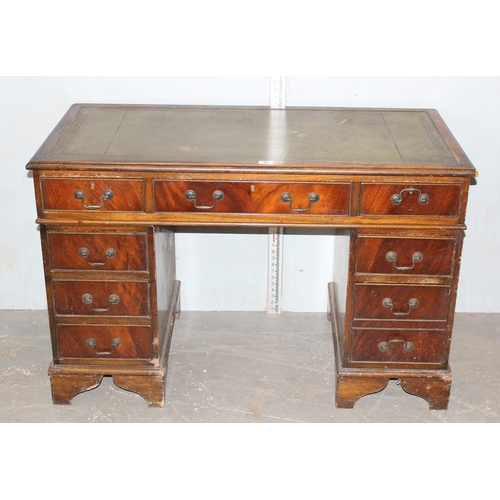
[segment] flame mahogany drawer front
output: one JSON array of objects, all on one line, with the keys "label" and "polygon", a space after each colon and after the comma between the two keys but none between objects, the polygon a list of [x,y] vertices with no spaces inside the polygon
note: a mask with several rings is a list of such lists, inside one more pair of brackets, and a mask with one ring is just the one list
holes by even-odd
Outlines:
[{"label": "flame mahogany drawer front", "polygon": [[150,316],[149,289],[149,283],[145,282],[99,281],[65,281],[53,280],[55,311],[56,315],[87,315],[94,316],[98,315],[121,316]]},{"label": "flame mahogany drawer front", "polygon": [[206,211],[228,213],[289,214],[336,215],[349,215],[351,185],[347,183],[343,184],[286,183],[238,182],[172,181],[155,180],[154,184],[155,206],[155,212],[202,212]]},{"label": "flame mahogany drawer front", "polygon": [[357,241],[355,273],[367,273],[397,275],[427,275],[451,277],[454,273],[457,242],[454,238],[444,239],[439,239],[396,237],[391,238],[364,236],[359,236]]},{"label": "flame mahogany drawer front", "polygon": [[75,211],[128,212],[143,212],[145,208],[144,179],[110,179],[95,177],[97,178],[41,178],[43,210]]},{"label": "flame mahogany drawer front", "polygon": [[50,270],[77,270],[100,271],[149,271],[147,234],[80,233],[52,232],[48,232],[48,242],[50,254]]},{"label": "flame mahogany drawer front", "polygon": [[101,360],[122,358],[133,359],[151,359],[151,336],[150,327],[144,326],[118,326],[76,325],[57,325],[59,353],[61,358],[92,358]]},{"label": "flame mahogany drawer front", "polygon": [[462,185],[458,184],[383,184],[375,184],[361,183],[361,215],[381,215],[440,216],[459,217],[461,205]]},{"label": "flame mahogany drawer front", "polygon": [[402,329],[395,330],[355,329],[352,331],[351,362],[378,363],[428,363],[441,366],[445,339],[445,331],[406,330]]},{"label": "flame mahogany drawer front", "polygon": [[429,321],[446,322],[448,315],[450,291],[450,286],[442,286],[375,284],[377,285],[354,284],[353,315],[354,322],[373,321]]}]

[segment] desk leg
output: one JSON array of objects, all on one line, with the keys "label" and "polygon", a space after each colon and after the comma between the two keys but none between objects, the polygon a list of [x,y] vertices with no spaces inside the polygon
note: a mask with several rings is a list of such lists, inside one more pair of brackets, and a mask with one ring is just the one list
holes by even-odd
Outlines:
[{"label": "desk leg", "polygon": [[69,405],[74,397],[79,394],[93,389],[99,386],[102,381],[103,376],[102,374],[90,375],[79,375],[61,374],[55,373],[52,365],[49,371],[51,385],[53,404],[62,404]]},{"label": "desk leg", "polygon": [[337,373],[336,390],[336,407],[341,408],[353,408],[357,400],[366,395],[382,391],[388,384],[389,379],[385,378],[371,378],[349,377],[348,375]]},{"label": "desk leg", "polygon": [[113,381],[118,387],[138,394],[144,398],[150,407],[164,407],[165,391],[165,376],[160,374],[155,376],[144,376],[122,375],[113,375]]},{"label": "desk leg", "polygon": [[400,382],[403,389],[410,394],[418,396],[426,400],[429,404],[429,409],[440,410],[447,410],[450,396],[452,379],[451,372],[437,379],[400,378]]}]

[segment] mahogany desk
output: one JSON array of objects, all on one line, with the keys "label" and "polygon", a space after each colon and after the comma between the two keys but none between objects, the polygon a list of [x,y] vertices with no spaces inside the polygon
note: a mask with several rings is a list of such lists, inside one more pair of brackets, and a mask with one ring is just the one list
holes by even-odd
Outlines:
[{"label": "mahogany desk", "polygon": [[[178,307],[179,283],[175,276],[174,240],[175,226],[286,226],[348,228],[350,236],[347,283],[328,284],[336,366],[336,406],[351,407],[361,396],[382,390],[390,379],[399,379],[404,390],[428,400],[431,409],[447,409],[452,379],[448,364],[469,184],[477,173],[436,110],[288,108],[284,110],[250,107],[139,106],[79,104],[72,106],[26,167],[33,172],[43,254],[53,355],[49,372],[54,403],[68,404],[75,395],[98,386],[104,375],[111,375],[118,386],[142,395],[150,406],[163,406],[169,348]],[[344,315],[336,314],[336,287],[342,290]]]}]

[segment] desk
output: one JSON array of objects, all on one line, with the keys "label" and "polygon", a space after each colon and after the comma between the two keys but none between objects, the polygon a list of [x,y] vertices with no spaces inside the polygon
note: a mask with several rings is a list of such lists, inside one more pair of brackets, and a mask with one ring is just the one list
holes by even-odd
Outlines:
[{"label": "desk", "polygon": [[[163,406],[169,349],[177,313],[180,283],[175,279],[175,226],[348,227],[350,235],[347,281],[328,284],[336,367],[336,406],[350,408],[361,396],[382,390],[390,379],[399,379],[404,390],[428,400],[430,408],[443,409],[448,405],[452,377],[448,364],[469,184],[477,173],[436,110],[288,108],[284,110],[250,107],[141,106],[80,104],[72,106],[26,167],[33,173],[42,246],[53,356],[49,372],[54,403],[69,404],[75,395],[98,386],[104,375],[111,375],[118,386],[142,395],[150,406]],[[337,296],[342,296],[343,315],[337,314]]]}]

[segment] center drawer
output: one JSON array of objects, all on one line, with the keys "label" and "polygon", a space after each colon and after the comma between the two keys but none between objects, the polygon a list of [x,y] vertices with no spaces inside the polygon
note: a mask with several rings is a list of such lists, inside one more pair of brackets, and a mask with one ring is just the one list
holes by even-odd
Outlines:
[{"label": "center drawer", "polygon": [[351,187],[349,183],[322,184],[306,183],[271,183],[236,181],[219,182],[201,181],[170,181],[156,180],[154,184],[155,212],[199,212],[277,214],[345,215],[349,214]]},{"label": "center drawer", "polygon": [[93,316],[100,315],[123,316],[150,316],[149,282],[101,281],[64,281],[54,280],[53,284],[55,309],[56,315],[88,315]]}]

